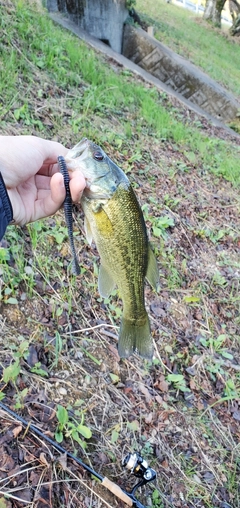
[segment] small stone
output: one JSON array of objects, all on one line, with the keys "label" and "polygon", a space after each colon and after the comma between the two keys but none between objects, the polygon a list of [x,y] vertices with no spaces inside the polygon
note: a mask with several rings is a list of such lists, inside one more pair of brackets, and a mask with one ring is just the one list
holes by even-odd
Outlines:
[{"label": "small stone", "polygon": [[60,387],[59,390],[58,389],[60,395],[65,396],[67,395],[67,391],[64,387]]}]

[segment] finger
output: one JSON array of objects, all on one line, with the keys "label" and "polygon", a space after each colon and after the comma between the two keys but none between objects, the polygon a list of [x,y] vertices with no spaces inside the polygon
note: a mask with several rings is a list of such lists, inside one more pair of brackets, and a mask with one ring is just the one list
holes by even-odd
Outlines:
[{"label": "finger", "polygon": [[52,177],[40,174],[37,174],[35,178],[35,182],[37,189],[42,190],[42,189],[50,191],[50,186],[51,178]]},{"label": "finger", "polygon": [[[55,173],[52,177],[50,181],[50,194],[48,190],[43,188],[38,190],[38,199],[35,203],[35,217],[31,220],[36,220],[42,218],[52,215],[61,207],[64,201],[66,194],[63,177],[60,173]],[[70,175],[70,189],[73,201],[76,202],[80,200],[81,196],[86,184],[84,177],[79,173],[76,172],[74,175]]]},{"label": "finger", "polygon": [[37,175],[44,175],[42,176],[52,177],[53,175],[54,174],[59,171],[58,163],[49,164],[49,162],[43,162],[42,166],[41,167],[37,173]]},{"label": "finger", "polygon": [[46,191],[43,190],[39,191],[38,196],[39,199],[35,202],[35,211],[33,220],[37,220],[54,214],[61,207],[66,195],[63,179],[62,175],[60,173],[56,173],[51,179],[50,183],[50,187],[51,193],[47,192],[47,196],[43,197]]},{"label": "finger", "polygon": [[50,183],[51,195],[52,202],[55,203],[59,210],[66,196],[66,191],[65,189],[63,177],[60,173],[57,173],[52,176]]},{"label": "finger", "polygon": [[[76,173],[71,173],[69,174],[70,178],[70,189],[72,200],[75,202],[79,202],[81,198],[82,192],[85,188],[86,184],[85,180],[83,176],[80,172],[74,172]],[[38,189],[38,199],[42,199],[41,198],[46,196],[48,191],[50,190],[50,186],[51,178],[47,176],[43,175],[36,175],[35,181],[37,189]]]},{"label": "finger", "polygon": [[36,149],[41,152],[42,160],[43,160],[42,165],[37,173],[43,175],[52,176],[59,171],[57,160],[59,155],[65,156],[68,151],[69,150],[60,143],[54,141],[46,140],[41,138],[37,138],[31,137],[31,143],[34,144]]},{"label": "finger", "polygon": [[37,149],[41,148],[41,153],[43,157],[45,164],[50,164],[55,163],[57,162],[57,158],[60,154],[61,155],[65,156],[68,151],[68,149],[62,145],[62,144],[55,141],[47,140],[40,138],[34,137],[34,135],[31,139],[32,143],[35,144],[35,145]]},{"label": "finger", "polygon": [[70,182],[69,184],[72,200],[76,203],[80,201],[82,194],[83,191],[86,186],[86,182],[84,177],[80,172],[76,171],[77,172],[69,173],[70,178]]}]

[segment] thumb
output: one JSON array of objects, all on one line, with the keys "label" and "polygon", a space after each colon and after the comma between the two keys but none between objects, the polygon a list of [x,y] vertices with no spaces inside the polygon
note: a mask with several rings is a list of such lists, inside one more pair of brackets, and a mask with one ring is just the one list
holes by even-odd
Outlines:
[{"label": "thumb", "polygon": [[52,215],[56,213],[62,205],[65,198],[66,194],[63,177],[60,173],[55,173],[52,177],[50,183],[50,190],[51,192],[47,195],[43,201],[41,207],[41,203],[38,204],[41,208],[36,215],[40,218],[46,217]]},{"label": "thumb", "polygon": [[56,208],[55,212],[56,211],[61,207],[66,196],[66,192],[63,177],[59,172],[53,175],[50,182],[51,198],[51,199],[54,204]]}]

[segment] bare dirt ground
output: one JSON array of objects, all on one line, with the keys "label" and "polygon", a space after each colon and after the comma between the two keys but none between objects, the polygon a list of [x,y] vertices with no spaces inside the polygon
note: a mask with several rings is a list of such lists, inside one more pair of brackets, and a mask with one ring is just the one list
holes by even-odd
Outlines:
[{"label": "bare dirt ground", "polygon": [[[43,249],[49,250],[49,246],[39,244],[33,254],[28,230],[24,228],[21,233],[25,259],[32,260],[35,284],[31,297],[27,296],[24,282],[19,284],[17,305],[1,304],[1,363],[4,370],[23,341],[27,339],[28,347],[20,359],[21,371],[17,378],[1,384],[5,405],[21,408],[21,414],[53,438],[56,430],[56,404],[65,405],[73,415],[78,406],[84,411],[85,424],[91,428],[93,434],[85,454],[76,443],[66,438],[62,444],[66,449],[73,450],[103,475],[107,475],[126,489],[128,478],[119,465],[124,454],[136,449],[146,456],[158,473],[157,483],[167,506],[208,506],[205,502],[186,500],[189,483],[197,481],[203,499],[215,487],[213,506],[236,506],[228,490],[225,473],[221,471],[222,460],[229,469],[238,467],[235,456],[240,435],[239,429],[240,411],[239,400],[226,397],[226,379],[239,377],[239,196],[230,184],[207,173],[202,175],[192,167],[189,171],[176,169],[171,178],[166,172],[165,163],[175,160],[178,167],[185,162],[171,145],[152,144],[148,178],[144,173],[145,164],[134,163],[135,181],[140,185],[136,191],[142,203],[149,202],[149,197],[168,196],[168,204],[161,210],[174,219],[174,226],[169,229],[159,251],[160,291],[156,295],[147,286],[146,299],[150,313],[155,347],[155,362],[147,364],[136,357],[120,362],[117,351],[117,331],[106,326],[112,322],[117,325],[116,310],[122,307],[116,294],[109,319],[108,305],[99,300],[92,260],[98,262],[98,253],[89,248],[81,236],[78,246],[83,275],[75,280],[69,275],[66,258],[69,258],[67,238],[59,250],[49,231],[56,224],[64,226],[63,214],[47,222],[52,263],[60,264],[55,281],[47,282],[37,260]],[[2,425],[0,443],[3,460],[0,467],[0,491],[12,493],[7,506],[74,506],[104,506],[104,502],[93,494],[96,490],[112,506],[122,505],[100,486],[93,483],[73,461],[68,461],[42,440],[21,428],[18,422],[1,411]],[[231,354],[226,358],[217,350],[205,347],[203,343],[213,336],[225,335],[223,349]],[[165,379],[168,373],[182,373],[189,392],[182,391]],[[71,306],[59,290],[64,287],[71,293]],[[187,479],[182,460],[187,461],[192,472]],[[44,377],[30,370],[36,365],[45,372]],[[142,494],[148,501],[151,492],[150,485]],[[57,343],[56,330],[61,338],[61,348]],[[154,182],[154,192],[149,182],[149,176]],[[15,261],[12,256],[10,263],[14,269]],[[154,214],[154,200],[150,212]],[[83,488],[87,483],[90,491]]]}]

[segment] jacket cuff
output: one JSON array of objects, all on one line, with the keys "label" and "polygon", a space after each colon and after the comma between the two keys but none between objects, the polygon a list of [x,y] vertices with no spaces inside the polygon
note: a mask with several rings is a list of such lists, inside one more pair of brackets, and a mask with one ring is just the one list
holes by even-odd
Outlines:
[{"label": "jacket cuff", "polygon": [[0,171],[0,241],[3,236],[6,230],[8,224],[12,221],[13,217],[13,211],[11,203],[4,182]]}]

